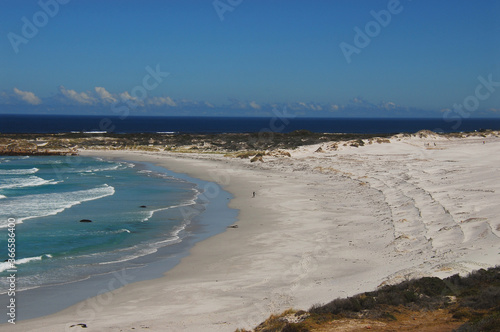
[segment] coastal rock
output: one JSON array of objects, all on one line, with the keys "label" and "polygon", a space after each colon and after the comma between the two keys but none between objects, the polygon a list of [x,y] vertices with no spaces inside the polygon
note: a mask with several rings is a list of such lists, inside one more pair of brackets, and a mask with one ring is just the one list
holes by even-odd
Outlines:
[{"label": "coastal rock", "polygon": [[148,206],[144,205],[141,205],[140,208],[146,208]]},{"label": "coastal rock", "polygon": [[83,219],[79,221],[83,223],[89,223],[93,221],[89,219]]}]

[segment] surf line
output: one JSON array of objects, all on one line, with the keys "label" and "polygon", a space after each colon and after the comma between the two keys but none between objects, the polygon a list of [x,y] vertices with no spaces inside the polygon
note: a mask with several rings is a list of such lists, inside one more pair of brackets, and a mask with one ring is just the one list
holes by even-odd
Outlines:
[{"label": "surf line", "polygon": [[10,274],[7,278],[9,286],[8,292],[9,300],[7,307],[7,316],[9,317],[8,322],[15,325],[16,317],[16,279],[17,269],[15,265],[16,251],[15,245],[16,239],[15,240],[16,232],[16,222],[15,218],[8,218],[8,257],[9,257],[7,261],[10,265],[10,269],[6,271]]}]

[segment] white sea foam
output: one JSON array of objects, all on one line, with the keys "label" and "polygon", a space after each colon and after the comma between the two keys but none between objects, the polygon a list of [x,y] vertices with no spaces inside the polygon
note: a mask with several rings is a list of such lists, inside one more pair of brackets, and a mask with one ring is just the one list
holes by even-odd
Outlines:
[{"label": "white sea foam", "polygon": [[111,166],[107,166],[96,168],[89,168],[79,171],[82,172],[91,173],[105,171],[116,170],[121,168],[121,165],[113,165]]},{"label": "white sea foam", "polygon": [[116,260],[103,262],[98,263],[98,265],[107,265],[112,264],[125,262],[130,260],[157,252],[158,248],[141,248],[143,249],[136,250],[134,254],[128,255],[123,257]]},{"label": "white sea foam", "polygon": [[153,216],[155,212],[167,209],[169,208],[163,208],[165,209],[161,209],[153,210],[145,212],[146,216],[147,217],[144,217],[141,221],[141,222],[145,222],[147,221]]},{"label": "white sea foam", "polygon": [[32,174],[36,173],[40,170],[37,168],[33,168],[29,169],[0,169],[0,175],[13,175]]},{"label": "white sea foam", "polygon": [[[125,262],[144,256],[152,254],[158,251],[159,249],[168,245],[172,245],[178,243],[182,241],[180,233],[190,224],[190,220],[185,220],[183,223],[177,226],[167,235],[165,239],[145,244],[143,243],[135,245],[131,247],[127,247],[115,250],[115,252],[131,253],[132,254],[127,254],[115,260],[102,262],[98,263],[98,265],[106,265]],[[101,253],[95,253],[90,256],[94,256],[101,255]],[[129,231],[127,229],[123,229],[121,231]]]},{"label": "white sea foam", "polygon": [[114,163],[95,167],[89,167],[81,169],[75,169],[74,172],[81,173],[91,173],[107,171],[119,170],[129,168],[133,166],[134,165],[129,163],[123,162],[119,162],[121,163]]},{"label": "white sea foam", "polygon": [[152,254],[157,252],[159,248],[177,243],[181,241],[180,237],[177,235],[187,226],[185,225],[176,230],[175,229],[173,236],[170,237],[162,241],[151,243],[145,246],[141,245],[137,245],[132,247],[124,248],[117,251],[129,251],[134,253],[127,255],[112,261],[100,262],[99,265],[106,265],[125,262],[144,256]]},{"label": "white sea foam", "polygon": [[7,262],[1,262],[0,265],[0,272],[2,272],[11,269],[16,269],[19,265],[24,264],[35,261],[39,261],[43,259],[44,257],[48,258],[52,258],[52,255],[48,254],[47,254],[39,256],[17,259],[15,260],[15,264],[13,267],[11,263]]},{"label": "white sea foam", "polygon": [[180,225],[174,228],[172,232],[171,237],[166,239],[162,241],[156,242],[156,245],[161,246],[168,244],[176,243],[180,242],[181,239],[179,234],[184,230],[186,229],[190,222],[191,221],[187,220]]},{"label": "white sea foam", "polygon": [[0,199],[3,199],[8,197],[4,195],[2,195],[0,194]]},{"label": "white sea foam", "polygon": [[50,184],[56,184],[60,182],[53,180],[55,179],[46,180],[37,176],[29,176],[25,177],[8,178],[0,180],[0,189],[10,189],[14,188],[33,187],[45,185]]},{"label": "white sea foam", "polygon": [[131,233],[131,231],[125,228],[117,230],[109,231],[111,230],[103,230],[97,231],[94,233],[92,234],[99,235],[117,234],[124,233]]},{"label": "white sea foam", "polygon": [[186,202],[176,205],[174,205],[167,207],[154,210],[147,211],[147,217],[143,218],[141,221],[141,222],[145,222],[152,218],[155,213],[160,211],[164,211],[170,209],[182,207],[187,206],[194,205],[196,204],[195,200],[190,200]]},{"label": "white sea foam", "polygon": [[12,198],[3,204],[0,214],[0,228],[7,227],[7,218],[13,215],[17,216],[16,220],[19,224],[25,220],[44,216],[55,215],[75,205],[88,201],[94,200],[115,194],[115,188],[106,184],[92,189],[70,192],[46,194],[29,195],[25,196]]}]

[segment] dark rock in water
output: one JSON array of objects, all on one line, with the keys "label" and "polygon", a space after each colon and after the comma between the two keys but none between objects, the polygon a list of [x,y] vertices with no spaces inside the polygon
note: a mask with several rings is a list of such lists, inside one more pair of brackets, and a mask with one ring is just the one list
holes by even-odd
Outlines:
[{"label": "dark rock in water", "polygon": [[84,219],[80,220],[80,222],[84,222],[89,223],[93,221],[91,220],[87,219]]},{"label": "dark rock in water", "polygon": [[231,225],[229,226],[227,227],[229,228],[238,228],[238,225]]},{"label": "dark rock in water", "polygon": [[141,205],[140,208],[146,208],[148,206],[144,205]]}]

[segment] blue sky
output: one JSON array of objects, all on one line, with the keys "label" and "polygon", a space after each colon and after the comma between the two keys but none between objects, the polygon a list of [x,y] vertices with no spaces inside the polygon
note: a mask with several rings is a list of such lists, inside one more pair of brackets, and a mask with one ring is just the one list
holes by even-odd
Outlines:
[{"label": "blue sky", "polygon": [[[273,107],[287,107],[289,112],[305,116],[439,116],[447,112],[461,113],[465,116],[500,116],[500,19],[500,1],[362,0],[161,0],[140,1],[124,0],[44,0],[38,1],[0,0],[0,113],[28,113],[109,114],[126,105],[132,113],[174,115],[202,114],[209,115],[267,115]],[[149,71],[160,73],[155,80]]]}]

